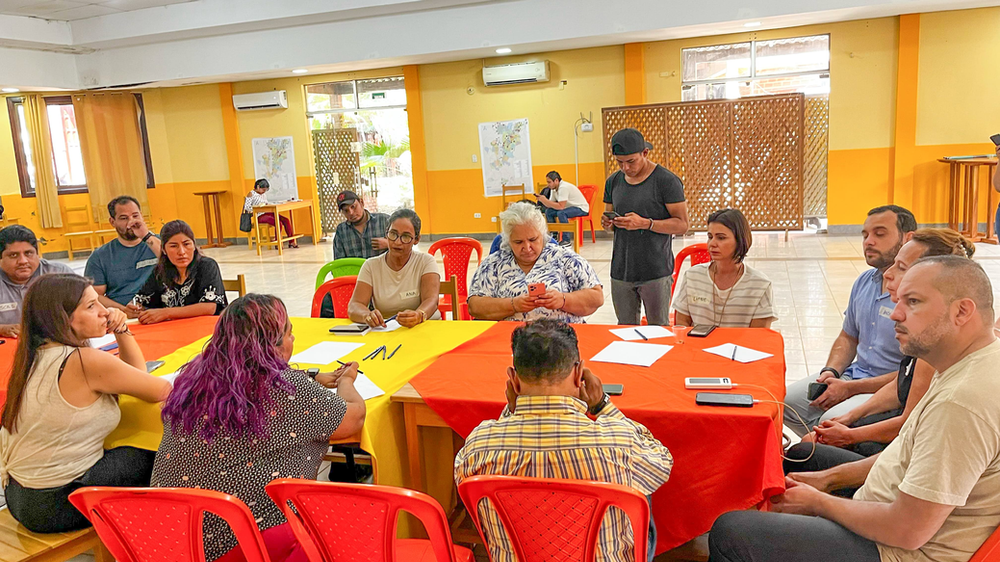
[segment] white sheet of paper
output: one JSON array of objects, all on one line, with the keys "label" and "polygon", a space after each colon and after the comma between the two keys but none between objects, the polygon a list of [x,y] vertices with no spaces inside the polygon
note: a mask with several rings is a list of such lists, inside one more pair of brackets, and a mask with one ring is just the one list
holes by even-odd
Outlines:
[{"label": "white sheet of paper", "polygon": [[648,367],[652,365],[674,346],[670,345],[628,342],[624,341],[614,341],[590,359],[590,361],[642,366]]},{"label": "white sheet of paper", "polygon": [[373,332],[390,332],[398,329],[402,326],[394,319],[387,322],[385,328],[379,327],[375,327],[370,330]]},{"label": "white sheet of paper", "polygon": [[324,341],[294,355],[290,359],[290,363],[299,363],[315,365],[328,365],[347,355],[357,349],[366,345],[362,343],[355,343],[331,341]]},{"label": "white sheet of paper", "polygon": [[611,329],[610,332],[620,338],[626,341],[644,341],[642,335],[648,339],[652,339],[666,337],[673,337],[673,333],[668,329],[661,326],[639,326],[637,327]]},{"label": "white sheet of paper", "polygon": [[705,348],[703,351],[743,363],[748,363],[764,359],[773,356],[770,354],[730,343],[726,343],[712,348]]},{"label": "white sheet of paper", "polygon": [[168,374],[158,377],[164,380],[168,380],[171,384],[173,384],[178,375],[178,372],[175,372]]},{"label": "white sheet of paper", "polygon": [[[354,387],[362,397],[365,400],[384,395],[384,391],[374,383],[364,374],[358,374],[358,375],[354,383]],[[329,389],[336,394],[337,389]]]},{"label": "white sheet of paper", "polygon": [[89,341],[91,347],[98,348],[111,344],[115,343],[116,339],[114,334],[107,334],[97,338],[90,338]]}]

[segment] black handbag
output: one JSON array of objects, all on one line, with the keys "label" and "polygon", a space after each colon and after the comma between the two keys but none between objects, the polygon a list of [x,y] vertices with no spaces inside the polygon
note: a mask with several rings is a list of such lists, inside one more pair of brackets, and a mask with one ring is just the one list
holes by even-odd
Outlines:
[{"label": "black handbag", "polygon": [[240,220],[240,231],[247,233],[251,232],[253,228],[253,224],[252,213],[244,211],[241,215]]}]

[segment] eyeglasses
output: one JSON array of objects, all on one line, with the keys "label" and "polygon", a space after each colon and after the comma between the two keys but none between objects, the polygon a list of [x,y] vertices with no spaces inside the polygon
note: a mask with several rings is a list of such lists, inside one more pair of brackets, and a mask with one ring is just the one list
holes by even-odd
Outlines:
[{"label": "eyeglasses", "polygon": [[406,244],[413,242],[414,236],[409,233],[405,233],[401,234],[394,230],[389,230],[386,235],[386,238],[391,241],[399,240],[403,243]]}]

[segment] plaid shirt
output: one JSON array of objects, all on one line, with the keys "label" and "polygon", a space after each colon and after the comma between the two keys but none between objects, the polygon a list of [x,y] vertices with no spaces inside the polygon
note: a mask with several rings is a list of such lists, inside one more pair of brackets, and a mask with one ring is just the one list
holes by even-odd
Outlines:
[{"label": "plaid shirt", "polygon": [[366,259],[383,254],[386,250],[375,251],[372,247],[372,238],[385,237],[389,227],[389,215],[382,213],[370,213],[366,210],[368,220],[363,233],[359,234],[356,228],[346,220],[337,226],[333,243],[334,249],[334,259],[357,257]]},{"label": "plaid shirt", "polygon": [[[486,420],[472,431],[456,458],[455,473],[456,484],[476,475],[503,475],[600,481],[628,486],[648,496],[668,480],[673,463],[672,455],[644,426],[627,418],[609,402],[594,421],[587,417],[587,405],[581,400],[566,396],[519,396],[514,414],[505,409],[499,420]],[[611,508],[605,516],[599,537],[596,557],[598,562],[633,562],[634,538],[627,517],[618,508]],[[492,562],[514,562],[516,558],[496,512],[483,501],[479,507],[481,523],[486,533]],[[650,543],[650,553],[656,547]]]}]

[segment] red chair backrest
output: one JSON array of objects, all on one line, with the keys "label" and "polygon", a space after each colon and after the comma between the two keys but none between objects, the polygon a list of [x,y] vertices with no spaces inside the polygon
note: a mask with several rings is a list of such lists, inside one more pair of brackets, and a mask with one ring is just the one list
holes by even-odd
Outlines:
[{"label": "red chair backrest", "polygon": [[233,496],[215,491],[185,488],[152,488],[89,487],[76,490],[68,498],[82,512],[93,525],[101,540],[118,562],[158,562],[164,560],[180,562],[205,562],[202,526],[205,512],[211,513],[224,519],[232,530],[242,549],[247,562],[269,562],[267,551],[251,511],[242,501]]},{"label": "red chair backrest", "polygon": [[684,247],[676,256],[674,262],[673,281],[675,286],[678,279],[679,274],[683,264],[684,260],[690,257],[692,266],[703,263],[707,263],[712,260],[707,248],[707,244],[703,243],[697,243]]},{"label": "red chair backrest", "polygon": [[268,484],[265,490],[282,511],[310,560],[327,562],[357,560],[393,562],[395,558],[393,554],[398,515],[401,510],[411,513],[420,520],[426,531],[438,562],[455,562],[453,546],[447,518],[440,504],[428,495],[408,489],[376,485],[348,484],[296,479],[279,479]]},{"label": "red chair backrest", "polygon": [[488,540],[481,526],[478,507],[485,497],[497,513],[515,552],[516,558],[521,562],[573,561],[588,562],[594,560],[602,520],[608,508],[614,506],[623,510],[630,520],[634,538],[634,561],[646,561],[649,520],[649,505],[646,497],[634,489],[615,484],[576,480],[526,478],[506,476],[476,476],[463,481],[458,487],[459,493],[484,542]]},{"label": "red chair backrest", "polygon": [[322,302],[325,296],[329,294],[333,302],[334,314],[334,318],[348,318],[348,306],[353,295],[354,289],[357,282],[357,275],[339,277],[325,282],[315,291],[312,302],[311,317],[315,318],[319,318],[322,307]]},{"label": "red chair backrest", "polygon": [[477,255],[477,264],[481,262],[483,249],[480,241],[467,237],[453,237],[439,240],[433,243],[427,251],[433,256],[439,249],[442,254],[445,273],[443,278],[448,279],[454,274],[458,280],[459,297],[464,300],[468,295],[467,273],[473,249]]},{"label": "red chair backrest", "polygon": [[595,203],[593,199],[597,188],[593,185],[586,184],[578,186],[579,190],[590,206],[590,214],[592,217],[595,209]]},{"label": "red chair backrest", "polygon": [[993,533],[975,553],[969,562],[1000,562],[1000,527]]}]

